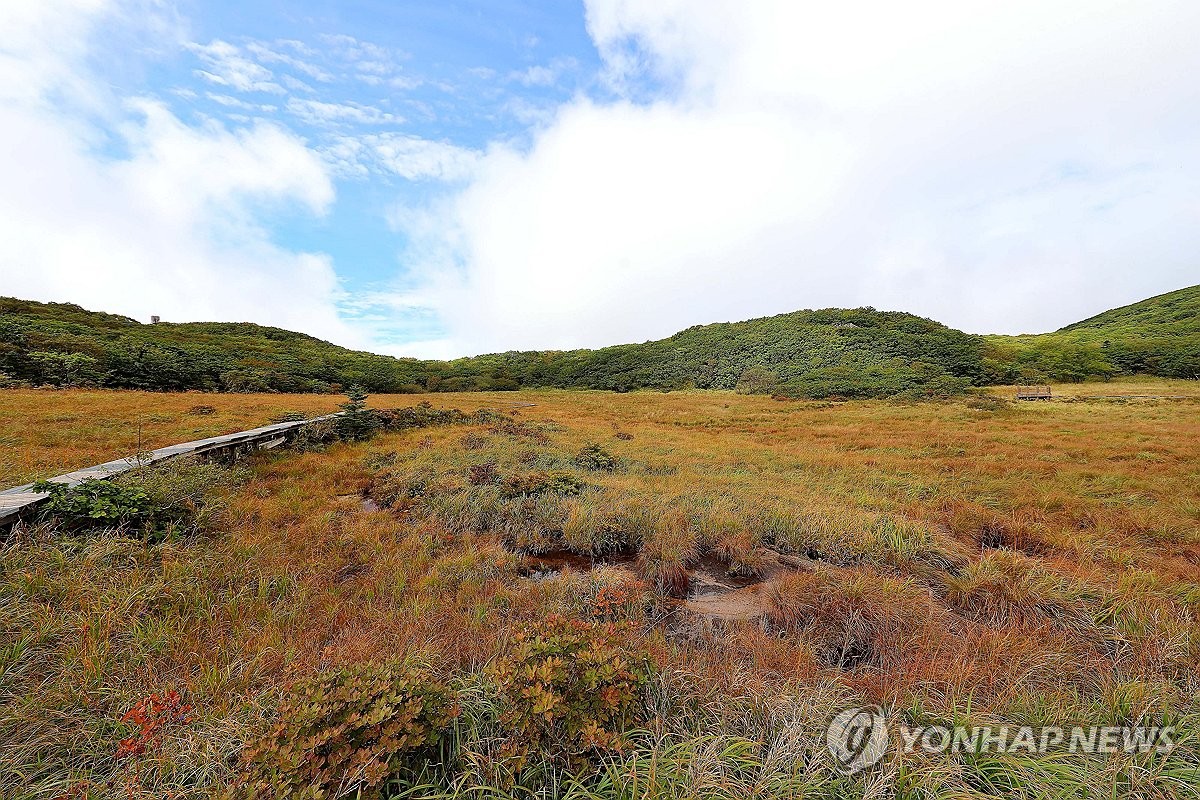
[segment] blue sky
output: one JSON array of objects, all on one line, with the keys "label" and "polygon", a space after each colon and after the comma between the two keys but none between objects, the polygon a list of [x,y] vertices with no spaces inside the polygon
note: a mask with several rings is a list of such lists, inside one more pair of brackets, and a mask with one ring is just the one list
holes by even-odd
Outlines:
[{"label": "blue sky", "polygon": [[[388,222],[388,212],[396,207],[420,207],[464,177],[451,161],[468,160],[497,140],[526,148],[532,127],[577,93],[605,93],[596,78],[601,62],[584,25],[583,7],[575,3],[495,2],[317,2],[297,3],[191,2],[178,7],[194,42],[138,75],[126,75],[128,93],[150,92],[164,100],[181,119],[198,123],[214,117],[233,129],[265,116],[291,129],[335,163],[338,201],[322,219],[307,215],[279,216],[271,222],[275,237],[288,248],[330,254],[346,294],[357,297],[406,278],[402,256],[407,239]],[[380,334],[387,342],[436,338],[445,333],[431,314],[413,312],[389,318]],[[391,162],[362,143],[384,138],[441,145],[431,165]],[[353,316],[353,302],[343,312]]]},{"label": "blue sky", "polygon": [[0,5],[0,294],[69,302],[148,320],[246,320],[300,330],[349,346],[402,355],[445,357],[500,350],[587,347],[666,336],[691,325],[829,306],[905,309],[975,333],[1051,330],[1113,306],[1200,282],[1200,81],[1200,3],[1109,0],[1015,0],[1003,4],[934,0],[832,4],[810,0],[698,0],[468,3],[305,0],[41,0]]}]

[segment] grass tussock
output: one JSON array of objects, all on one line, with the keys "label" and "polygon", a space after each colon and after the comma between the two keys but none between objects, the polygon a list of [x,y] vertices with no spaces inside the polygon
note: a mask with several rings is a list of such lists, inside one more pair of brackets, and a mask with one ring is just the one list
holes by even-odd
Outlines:
[{"label": "grass tussock", "polygon": [[784,631],[803,634],[827,664],[846,671],[868,664],[879,665],[922,635],[929,635],[935,611],[928,593],[910,581],[896,578],[871,570],[829,568],[813,572],[787,575],[772,587],[768,616],[770,623]]}]

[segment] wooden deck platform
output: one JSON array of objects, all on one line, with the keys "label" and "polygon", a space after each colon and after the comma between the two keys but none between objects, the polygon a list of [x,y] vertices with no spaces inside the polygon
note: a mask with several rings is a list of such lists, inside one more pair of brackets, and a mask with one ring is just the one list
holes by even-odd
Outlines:
[{"label": "wooden deck platform", "polygon": [[1029,401],[1044,400],[1052,400],[1051,389],[1049,386],[1018,386],[1016,393],[1016,399]]}]

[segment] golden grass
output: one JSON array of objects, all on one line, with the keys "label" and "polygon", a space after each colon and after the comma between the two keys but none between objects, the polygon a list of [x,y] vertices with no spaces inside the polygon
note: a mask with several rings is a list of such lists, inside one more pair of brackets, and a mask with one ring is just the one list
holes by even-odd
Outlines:
[{"label": "golden grass", "polygon": [[[1197,381],[1146,376],[1132,376],[1110,381],[1098,381],[1079,383],[1051,384],[1053,397],[1091,398],[1106,397],[1118,397],[1122,395],[1178,396],[1195,397],[1200,396],[1200,386]],[[1001,396],[1011,398],[1015,396],[1017,386],[986,386],[986,391]]]},{"label": "golden grass", "polygon": [[[68,390],[0,390],[0,481],[5,487],[138,453],[140,436],[142,450],[244,430],[268,423],[274,417],[290,410],[313,415],[332,412],[342,398],[324,395],[164,393],[76,389]],[[210,406],[214,411],[209,414],[188,413],[198,406]]]},{"label": "golden grass", "polygon": [[[209,537],[152,546],[108,536],[77,543],[46,532],[26,532],[3,551],[1,630],[29,637],[14,680],[28,692],[4,695],[6,732],[24,718],[33,743],[0,754],[25,765],[37,750],[70,776],[130,776],[109,758],[123,712],[144,695],[178,687],[195,707],[196,721],[164,742],[165,761],[202,765],[200,782],[221,780],[243,737],[260,728],[282,684],[331,666],[406,653],[449,675],[480,671],[521,627],[552,612],[586,617],[615,585],[637,597],[620,607],[664,676],[682,675],[686,688],[664,702],[663,730],[720,725],[722,733],[764,736],[758,710],[785,702],[877,702],[949,719],[969,709],[989,719],[1075,720],[1102,713],[1194,713],[1200,677],[1200,405],[1195,401],[1016,403],[985,411],[963,402],[919,404],[782,402],[718,392],[615,393],[551,392],[372,397],[373,406],[432,405],[470,410],[531,401],[511,414],[514,426],[448,426],[381,435],[371,443],[259,457],[254,482],[232,495],[229,521]],[[331,411],[336,397],[19,391],[2,393],[9,475],[18,478],[113,458],[135,420],[156,417],[153,445],[261,424],[279,411]],[[700,619],[671,605],[702,553],[710,552],[738,576],[764,572],[769,548],[813,564],[773,583],[762,620],[750,623]],[[588,555],[617,553],[630,544],[641,552],[634,564],[531,581],[522,555],[563,546]],[[564,471],[595,487],[562,503],[503,498]],[[614,472],[581,470],[570,457],[593,442],[621,460]],[[383,510],[363,506],[363,492],[401,485]],[[186,413],[201,402],[219,409],[211,418]],[[137,786],[178,785],[143,777]],[[706,721],[684,723],[685,707]]]}]

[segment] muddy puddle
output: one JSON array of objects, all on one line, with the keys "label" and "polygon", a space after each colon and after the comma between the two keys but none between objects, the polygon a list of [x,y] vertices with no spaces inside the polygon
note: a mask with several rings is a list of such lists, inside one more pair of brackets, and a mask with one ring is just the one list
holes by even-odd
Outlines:
[{"label": "muddy puddle", "polygon": [[769,605],[772,586],[779,576],[788,572],[810,569],[811,563],[808,559],[783,555],[767,549],[765,562],[761,574],[753,576],[731,575],[723,562],[711,555],[705,557],[691,571],[691,581],[687,597],[675,602],[679,608],[709,618],[729,620],[753,620],[765,614]]},{"label": "muddy puddle", "polygon": [[[770,600],[770,591],[775,580],[784,573],[811,568],[808,559],[769,552],[762,575],[754,576],[730,575],[725,564],[712,555],[706,556],[689,571],[690,583],[687,597],[668,601],[674,608],[709,618],[733,621],[755,619],[765,614]],[[636,578],[635,557],[594,558],[563,550],[525,556],[529,579],[538,580],[546,579],[566,571],[587,572],[601,565],[627,572],[630,579]]]},{"label": "muddy puddle", "polygon": [[595,558],[565,550],[558,550],[544,553],[524,556],[524,560],[528,570],[527,577],[536,580],[552,577],[565,571],[586,572],[601,566],[608,566],[627,571],[631,579],[636,577],[633,567],[634,556],[622,556]]},{"label": "muddy puddle", "polygon": [[710,555],[702,559],[690,572],[688,597],[674,601],[679,608],[708,617],[732,620],[751,619],[764,613],[768,597],[766,576],[759,577],[730,575],[724,563]]},{"label": "muddy puddle", "polygon": [[349,504],[357,503],[362,511],[378,511],[383,509],[371,498],[359,493],[349,493],[345,494],[334,495],[334,499],[340,503]]}]

